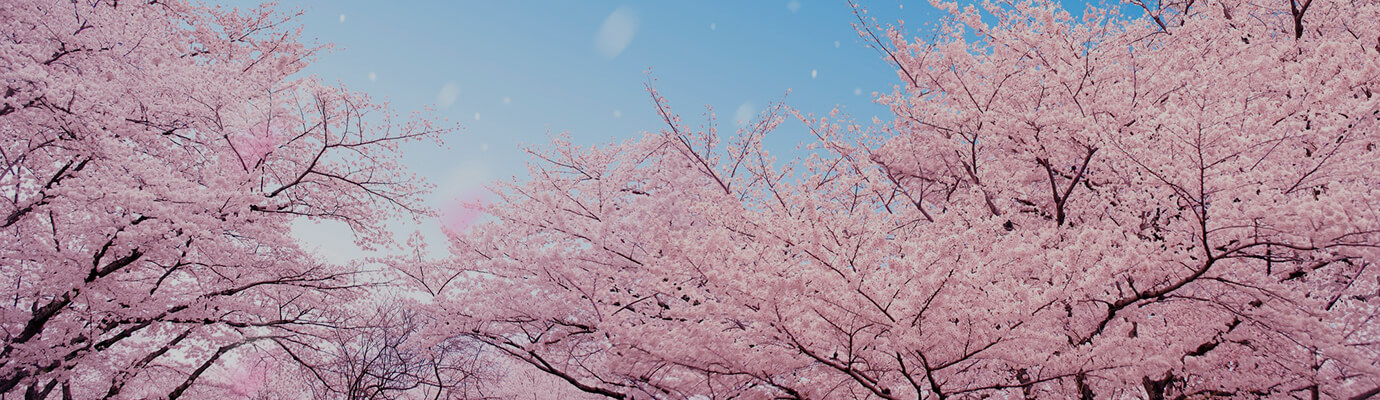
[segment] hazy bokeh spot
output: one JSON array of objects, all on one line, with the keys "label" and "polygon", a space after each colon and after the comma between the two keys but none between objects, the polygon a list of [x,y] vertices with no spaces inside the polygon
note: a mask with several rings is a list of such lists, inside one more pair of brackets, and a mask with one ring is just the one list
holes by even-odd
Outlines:
[{"label": "hazy bokeh spot", "polygon": [[614,58],[623,52],[633,39],[638,29],[639,22],[637,14],[627,7],[618,7],[604,21],[595,37],[595,46],[599,53],[609,58]]},{"label": "hazy bokeh spot", "polygon": [[437,94],[435,101],[440,108],[448,108],[455,103],[458,97],[460,89],[458,83],[450,82],[444,85]]},{"label": "hazy bokeh spot", "polygon": [[[491,174],[487,165],[478,162],[470,161],[456,166],[449,172],[447,177],[437,188],[442,201],[440,218],[442,227],[453,232],[461,232],[471,226],[484,216],[483,207],[490,202],[492,194],[486,186],[490,182]],[[480,145],[481,149],[485,149],[489,146],[485,143]]]},{"label": "hazy bokeh spot", "polygon": [[743,127],[747,125],[751,122],[757,111],[755,107],[751,102],[745,102],[738,107],[734,115],[734,123],[739,127]]},{"label": "hazy bokeh spot", "polygon": [[444,228],[452,232],[463,232],[478,221],[485,214],[483,210],[490,201],[490,193],[488,189],[480,187],[468,190],[455,196],[451,202],[446,205],[442,211],[442,224]]}]

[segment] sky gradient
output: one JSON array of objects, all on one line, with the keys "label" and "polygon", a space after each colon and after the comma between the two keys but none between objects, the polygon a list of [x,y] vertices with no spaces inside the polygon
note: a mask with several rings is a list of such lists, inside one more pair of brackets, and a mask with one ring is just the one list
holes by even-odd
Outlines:
[{"label": "sky gradient", "polygon": [[[309,0],[280,3],[279,10],[302,9],[303,41],[333,44],[306,72],[388,102],[401,115],[430,106],[440,118],[459,123],[463,129],[448,136],[446,148],[417,144],[403,148],[407,166],[438,186],[428,204],[439,209],[455,209],[454,201],[483,195],[485,185],[495,180],[522,179],[526,174],[524,146],[543,146],[556,136],[567,133],[574,143],[587,145],[627,139],[664,128],[644,87],[649,79],[690,126],[702,126],[707,105],[713,108],[721,135],[737,128],[742,120],[755,117],[768,103],[781,100],[802,112],[823,114],[838,106],[859,121],[889,120],[886,109],[873,103],[874,92],[890,92],[899,81],[893,69],[857,35],[853,9],[844,1],[675,2],[535,1],[486,1],[410,2],[404,8],[390,2]],[[938,15],[928,3],[901,4],[893,1],[863,1],[869,15],[886,25],[903,19],[911,37],[924,30]],[[348,233],[338,227],[301,225],[295,230],[332,260],[341,261],[362,255],[350,249]],[[787,152],[810,136],[800,124],[788,122],[766,139],[770,150]],[[421,229],[438,251],[443,249],[438,223],[400,230]],[[256,3],[226,0],[221,5],[247,7]],[[468,219],[453,212],[444,217],[454,222]]]}]

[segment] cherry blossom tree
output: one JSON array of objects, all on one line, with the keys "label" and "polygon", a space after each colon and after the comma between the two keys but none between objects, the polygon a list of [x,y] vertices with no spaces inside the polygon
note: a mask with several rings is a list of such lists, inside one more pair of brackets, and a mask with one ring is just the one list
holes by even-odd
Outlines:
[{"label": "cherry blossom tree", "polygon": [[[394,298],[370,312],[359,312],[343,326],[330,331],[323,342],[313,344],[325,351],[312,355],[312,360],[291,363],[301,374],[312,377],[304,382],[313,394],[312,399],[477,399],[496,398],[487,394],[484,385],[498,379],[499,371],[495,370],[477,343],[464,337],[424,337],[429,325],[438,323],[415,311],[418,306],[406,300]],[[300,396],[304,386],[298,386],[281,395],[285,397]],[[303,357],[302,352],[289,352],[288,357]]]},{"label": "cherry blossom tree", "polygon": [[[152,398],[207,397],[227,387],[223,379],[206,379],[231,361],[244,363],[254,354],[272,353],[280,361],[271,367],[314,366],[329,357],[329,340],[353,328],[353,306],[371,301],[367,294],[379,281],[363,274],[378,268],[326,263],[304,250],[290,234],[290,223],[303,218],[347,224],[359,245],[377,249],[392,243],[384,222],[390,218],[427,216],[419,197],[428,188],[398,166],[398,145],[406,141],[437,140],[446,130],[418,117],[402,120],[366,96],[298,75],[319,50],[299,43],[297,31],[286,28],[293,18],[262,7],[248,11],[215,9],[179,1],[130,2],[21,0],[0,3],[0,77],[5,89],[0,110],[0,235],[0,294],[0,398]],[[258,386],[238,381],[229,391],[243,396]],[[240,378],[261,380],[264,371],[251,369]]]},{"label": "cherry blossom tree", "polygon": [[[436,311],[451,318],[448,333],[475,338],[582,391],[610,398],[1206,398],[1210,397],[1369,398],[1380,390],[1380,194],[1374,172],[1380,169],[1380,5],[1374,2],[1209,0],[1178,2],[1134,2],[1073,17],[1049,1],[987,2],[978,7],[935,2],[947,14],[928,39],[906,39],[903,27],[884,29],[858,9],[858,30],[897,71],[899,86],[879,99],[897,118],[874,130],[835,112],[818,117],[773,106],[755,124],[723,138],[709,113],[705,127],[691,128],[651,89],[664,130],[621,143],[582,148],[560,139],[548,150],[535,151],[530,180],[502,185],[488,211],[493,219],[453,238],[452,274],[424,281],[437,288]],[[800,159],[777,161],[761,143],[786,118],[798,118],[813,136]]]}]

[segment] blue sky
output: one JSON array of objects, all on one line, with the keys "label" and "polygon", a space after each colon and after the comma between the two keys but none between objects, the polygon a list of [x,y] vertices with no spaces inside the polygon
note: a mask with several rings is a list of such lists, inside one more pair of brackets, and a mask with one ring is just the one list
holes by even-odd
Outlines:
[{"label": "blue sky", "polygon": [[[576,144],[596,144],[635,137],[664,127],[655,113],[643,85],[651,76],[660,92],[692,127],[701,124],[706,104],[715,108],[721,134],[736,128],[735,120],[782,98],[793,108],[822,115],[838,105],[859,121],[889,120],[887,110],[873,103],[873,92],[890,92],[899,81],[893,69],[860,39],[852,24],[857,20],[845,1],[770,0],[766,1],[633,2],[550,0],[411,2],[347,1],[284,1],[279,9],[302,9],[303,41],[335,44],[333,50],[320,56],[307,72],[387,101],[402,115],[428,106],[436,108],[438,116],[461,124],[462,129],[446,138],[447,149],[423,144],[404,148],[406,165],[439,186],[430,204],[438,208],[457,197],[471,196],[491,181],[525,177],[527,157],[520,145],[543,145],[556,135],[567,133]],[[928,2],[912,2],[904,7],[895,0],[862,1],[869,14],[885,25],[904,19],[912,37],[938,16]],[[356,256],[341,229],[303,225],[298,233],[337,261]],[[810,136],[799,124],[785,124],[768,139],[769,148],[787,151]],[[435,243],[439,242],[439,225],[419,227]],[[225,5],[252,5],[250,1],[222,0]]]},{"label": "blue sky", "polygon": [[[750,115],[789,92],[787,103],[804,111],[827,112],[836,104],[863,118],[885,113],[872,102],[872,91],[889,91],[896,80],[893,70],[861,42],[851,24],[855,20],[847,3],[774,1],[733,3],[549,1],[450,2],[399,7],[381,2],[308,2],[283,4],[304,9],[305,38],[336,44],[335,49],[312,65],[310,72],[389,101],[400,112],[434,105],[441,116],[460,123],[464,129],[449,138],[450,150],[408,149],[408,164],[440,184],[447,184],[456,168],[483,166],[490,178],[506,178],[525,171],[519,144],[543,144],[553,135],[567,131],[577,143],[600,143],[662,128],[644,88],[649,68],[659,90],[688,121],[699,121],[705,105],[713,105],[722,127],[732,127],[740,109]],[[613,44],[626,43],[619,51],[599,46],[600,30],[608,21]],[[780,133],[782,143],[805,137],[799,130]],[[893,12],[899,5],[879,2],[869,7]]]}]

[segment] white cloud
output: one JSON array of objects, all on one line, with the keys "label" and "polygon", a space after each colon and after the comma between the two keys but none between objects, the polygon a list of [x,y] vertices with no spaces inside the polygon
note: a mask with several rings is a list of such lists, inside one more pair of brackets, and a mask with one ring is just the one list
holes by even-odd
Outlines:
[{"label": "white cloud", "polygon": [[715,23],[711,23],[710,26],[711,31],[716,30],[717,28],[717,24]]},{"label": "white cloud", "polygon": [[737,126],[742,127],[749,124],[755,116],[757,111],[754,105],[750,102],[745,102],[738,107],[734,115],[734,122]]},{"label": "white cloud", "polygon": [[817,78],[818,73],[817,69],[815,69],[811,71],[811,78],[813,79]]},{"label": "white cloud", "polygon": [[478,112],[477,111],[474,115],[475,120],[480,120],[481,118],[481,114]]},{"label": "white cloud", "polygon": [[339,15],[339,22],[344,23],[346,20],[346,15],[342,13],[342,14]]},{"label": "white cloud", "polygon": [[793,13],[797,12],[801,9],[802,5],[799,0],[792,0],[786,4],[789,11]]},{"label": "white cloud", "polygon": [[508,105],[506,104],[511,104],[511,99],[512,98],[504,96],[502,100],[503,104]]},{"label": "white cloud", "polygon": [[437,94],[435,101],[438,106],[442,108],[448,108],[455,103],[458,97],[460,89],[458,83],[450,82],[444,85]]},{"label": "white cloud", "polygon": [[595,46],[599,53],[609,58],[617,57],[630,44],[637,32],[639,21],[637,14],[627,7],[619,7],[610,14],[604,21],[595,37]]},{"label": "white cloud", "polygon": [[376,73],[371,71],[371,72],[368,73],[368,79],[371,81],[376,81],[377,79],[377,75]]},{"label": "white cloud", "polygon": [[621,110],[617,109],[616,108],[613,112],[613,117],[616,118],[620,118],[622,114]]},{"label": "white cloud", "polygon": [[482,151],[488,151],[490,147],[489,144],[485,143],[482,143],[480,147]]},{"label": "white cloud", "polygon": [[840,41],[836,40],[834,42],[834,46],[835,48],[839,48],[841,45]]},{"label": "white cloud", "polygon": [[863,94],[862,93],[862,89],[860,88],[856,88],[852,91],[855,96]]}]

